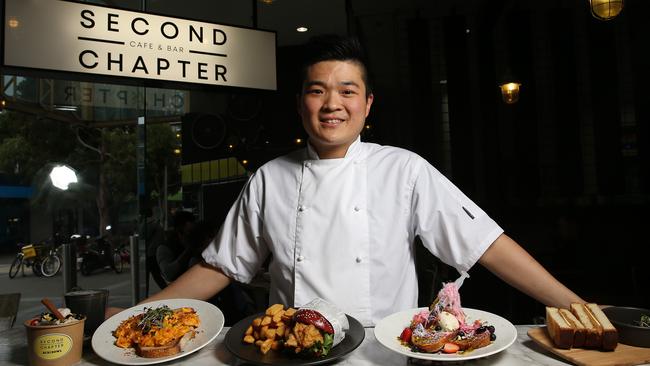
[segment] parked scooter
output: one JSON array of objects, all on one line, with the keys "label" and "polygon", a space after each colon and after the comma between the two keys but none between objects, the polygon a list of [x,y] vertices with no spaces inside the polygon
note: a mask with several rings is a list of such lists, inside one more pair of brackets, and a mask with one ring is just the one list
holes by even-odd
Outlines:
[{"label": "parked scooter", "polygon": [[113,248],[108,238],[111,229],[110,225],[106,227],[106,234],[100,236],[96,238],[94,243],[85,246],[85,250],[79,254],[81,258],[80,269],[82,275],[89,275],[94,271],[100,269],[112,269],[117,273],[121,273],[123,269],[123,265],[122,256],[118,248]]}]

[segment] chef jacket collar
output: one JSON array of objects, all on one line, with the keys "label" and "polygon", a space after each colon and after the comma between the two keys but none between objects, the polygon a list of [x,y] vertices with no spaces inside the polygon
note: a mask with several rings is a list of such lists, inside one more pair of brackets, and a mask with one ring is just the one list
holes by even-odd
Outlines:
[{"label": "chef jacket collar", "polygon": [[[350,145],[345,156],[341,159],[352,159],[356,157],[360,154],[361,150],[360,136],[357,136],[356,140]],[[307,160],[321,160],[318,154],[309,141],[307,147]],[[324,160],[337,160],[335,159],[321,159]]]}]

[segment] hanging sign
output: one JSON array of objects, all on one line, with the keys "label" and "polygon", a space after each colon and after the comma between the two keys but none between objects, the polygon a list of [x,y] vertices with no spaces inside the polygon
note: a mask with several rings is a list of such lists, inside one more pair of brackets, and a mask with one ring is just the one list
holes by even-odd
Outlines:
[{"label": "hanging sign", "polygon": [[257,30],[155,15],[86,4],[54,0],[5,0],[4,23],[4,56],[3,65],[8,66],[104,75],[272,90],[276,90],[276,38],[274,32]]}]

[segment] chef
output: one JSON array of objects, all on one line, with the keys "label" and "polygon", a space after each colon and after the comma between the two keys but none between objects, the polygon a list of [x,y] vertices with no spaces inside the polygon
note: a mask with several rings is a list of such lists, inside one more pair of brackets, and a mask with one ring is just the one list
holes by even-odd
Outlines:
[{"label": "chef", "polygon": [[298,111],[310,140],[306,148],[276,159],[260,167],[251,177],[231,209],[218,235],[203,253],[205,262],[192,268],[176,281],[146,301],[175,297],[210,298],[233,280],[249,283],[270,254],[271,258],[269,270],[271,277],[270,302],[298,307],[318,297],[332,302],[366,326],[371,326],[389,314],[417,306],[417,283],[414,259],[414,240],[417,235],[434,255],[460,271],[466,271],[479,262],[508,283],[548,305],[567,307],[570,302],[585,302],[556,280],[515,242],[484,212],[423,158],[408,150],[362,142],[359,137],[374,100],[358,41],[346,37],[328,36],[315,39],[306,48],[307,61],[303,69],[302,87],[298,97]]}]

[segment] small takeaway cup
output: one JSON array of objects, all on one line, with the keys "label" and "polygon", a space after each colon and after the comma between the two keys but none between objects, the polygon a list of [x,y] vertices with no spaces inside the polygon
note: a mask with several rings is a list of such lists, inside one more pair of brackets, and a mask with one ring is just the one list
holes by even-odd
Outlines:
[{"label": "small takeaway cup", "polygon": [[28,358],[30,366],[65,366],[72,365],[80,361],[82,353],[83,343],[83,335],[85,316],[79,320],[75,319],[62,324],[44,325],[39,325],[35,324],[33,319],[27,320],[24,324],[26,328],[28,344]]}]

